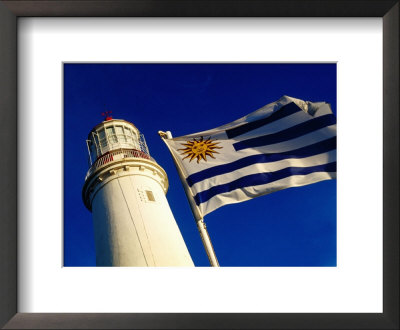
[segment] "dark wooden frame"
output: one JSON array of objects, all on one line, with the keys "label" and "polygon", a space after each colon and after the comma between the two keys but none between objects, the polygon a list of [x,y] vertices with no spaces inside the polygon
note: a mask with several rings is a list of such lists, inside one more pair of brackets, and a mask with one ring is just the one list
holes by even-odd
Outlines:
[{"label": "dark wooden frame", "polygon": [[[185,328],[196,329],[342,329],[399,329],[399,139],[399,0],[210,0],[96,0],[40,1],[2,0],[0,4],[0,146],[1,153],[0,168],[0,198],[1,204],[0,225],[0,326],[7,328],[45,328],[142,329],[146,328],[175,329]],[[17,18],[22,16],[57,17],[93,16],[168,17],[383,17],[383,57],[384,61],[383,110],[384,138],[383,216],[384,226],[383,313],[339,314],[185,314],[32,314],[17,312],[17,59]]]}]

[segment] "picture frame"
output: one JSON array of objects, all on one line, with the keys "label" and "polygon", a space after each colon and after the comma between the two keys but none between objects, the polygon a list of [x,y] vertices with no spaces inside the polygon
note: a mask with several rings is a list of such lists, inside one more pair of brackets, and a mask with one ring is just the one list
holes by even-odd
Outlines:
[{"label": "picture frame", "polygon": [[[231,1],[192,0],[72,1],[18,1],[2,0],[0,4],[0,80],[1,145],[3,153],[0,169],[3,175],[0,192],[2,207],[0,226],[0,258],[1,262],[0,283],[0,325],[6,328],[107,328],[118,329],[141,328],[197,328],[212,329],[216,328],[283,329],[305,329],[309,328],[328,329],[399,329],[399,321],[399,151],[399,0],[358,0],[340,1],[286,0],[278,1],[258,0]],[[383,256],[383,313],[310,314],[292,313],[261,314],[257,313],[235,314],[227,313],[221,314],[191,313],[185,314],[119,313],[101,314],[89,313],[17,313],[17,207],[18,203],[17,178],[17,119],[17,17],[52,17],[107,17],[246,17],[383,17],[383,123],[384,127],[383,180],[383,233],[384,237]]]}]

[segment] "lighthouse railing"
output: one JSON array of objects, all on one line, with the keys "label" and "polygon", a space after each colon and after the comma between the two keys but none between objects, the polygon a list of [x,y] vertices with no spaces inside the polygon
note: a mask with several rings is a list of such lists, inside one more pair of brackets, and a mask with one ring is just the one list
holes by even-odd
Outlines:
[{"label": "lighthouse railing", "polygon": [[119,149],[117,150],[113,150],[106,153],[98,158],[92,165],[87,173],[86,178],[88,177],[99,168],[108,163],[112,161],[120,160],[128,158],[135,158],[140,159],[138,158],[145,159],[154,160],[149,154],[144,152],[140,150],[132,149]]}]

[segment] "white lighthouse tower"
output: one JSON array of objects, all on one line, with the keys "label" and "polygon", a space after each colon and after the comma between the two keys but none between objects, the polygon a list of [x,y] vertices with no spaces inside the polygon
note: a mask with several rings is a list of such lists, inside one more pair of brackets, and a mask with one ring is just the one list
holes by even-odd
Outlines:
[{"label": "white lighthouse tower", "polygon": [[93,214],[97,266],[194,266],[191,258],[165,196],[168,189],[168,179],[165,172],[150,155],[144,137],[132,123],[107,117],[106,120],[94,127],[90,132],[87,139],[90,167],[86,177],[82,192],[84,204]]}]

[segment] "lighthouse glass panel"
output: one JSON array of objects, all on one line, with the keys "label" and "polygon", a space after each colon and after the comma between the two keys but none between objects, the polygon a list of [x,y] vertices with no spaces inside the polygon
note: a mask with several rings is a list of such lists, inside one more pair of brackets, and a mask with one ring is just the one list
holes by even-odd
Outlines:
[{"label": "lighthouse glass panel", "polygon": [[130,128],[124,127],[124,129],[127,139],[128,142],[131,147],[132,148],[137,150],[141,150],[140,149],[137,137],[136,135]]},{"label": "lighthouse glass panel", "polygon": [[89,140],[88,142],[90,150],[90,159],[91,163],[96,160],[97,156],[96,147],[92,140]]},{"label": "lighthouse glass panel", "polygon": [[102,129],[98,131],[98,135],[100,144],[100,146],[102,149],[107,147],[107,141],[106,136],[104,130],[105,129]]},{"label": "lighthouse glass panel", "polygon": [[126,136],[124,134],[122,126],[116,126],[116,132],[117,138],[119,142],[123,143],[127,141]]},{"label": "lighthouse glass panel", "polygon": [[116,144],[118,142],[117,137],[115,134],[115,130],[114,127],[108,127],[107,130],[107,134],[108,140],[111,145]]},{"label": "lighthouse glass panel", "polygon": [[99,157],[101,154],[100,143],[98,135],[95,133],[93,133],[93,137],[95,144],[97,153],[97,157]]},{"label": "lighthouse glass panel", "polygon": [[124,129],[127,139],[128,142],[133,143],[133,141],[132,134],[130,129],[126,127],[124,127]]}]

